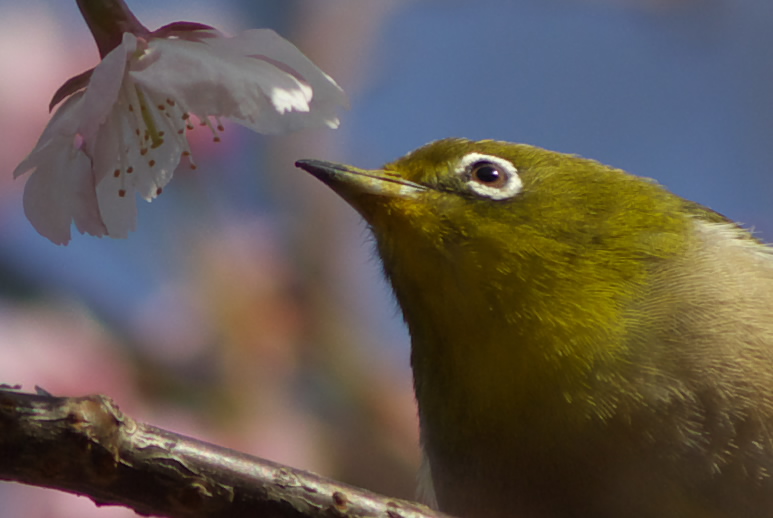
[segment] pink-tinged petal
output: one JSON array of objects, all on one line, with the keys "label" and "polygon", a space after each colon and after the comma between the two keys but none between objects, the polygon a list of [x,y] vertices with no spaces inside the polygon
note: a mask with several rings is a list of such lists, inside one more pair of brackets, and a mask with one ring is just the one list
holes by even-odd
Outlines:
[{"label": "pink-tinged petal", "polygon": [[116,109],[109,113],[106,121],[94,135],[88,143],[88,148],[92,162],[92,170],[97,186],[109,176],[113,175],[114,171],[120,167],[120,161],[122,142],[121,135],[116,130],[114,120],[116,117]]},{"label": "pink-tinged petal", "polygon": [[90,163],[88,168],[77,167],[70,171],[71,178],[67,181],[71,183],[68,194],[72,200],[72,217],[78,232],[100,237],[109,234],[101,216],[97,201],[95,180]]},{"label": "pink-tinged petal", "polygon": [[154,40],[150,42],[148,59],[154,60],[145,69],[130,71],[132,78],[146,89],[159,95],[169,95],[199,117],[216,116],[230,117],[259,131],[270,132],[274,130],[269,122],[272,112],[282,113],[293,110],[308,111],[311,94],[310,88],[291,75],[269,63],[213,49],[208,43],[177,40]]},{"label": "pink-tinged petal", "polygon": [[183,153],[189,153],[189,148],[185,134],[186,124],[182,110],[170,99],[157,97],[143,89],[127,78],[115,107],[108,120],[101,130],[95,143],[94,166],[96,176],[101,179],[111,176],[119,179],[119,189],[128,190],[135,189],[145,199],[149,201],[157,196],[165,185],[170,181]]},{"label": "pink-tinged petal", "polygon": [[[97,177],[101,178],[96,189],[100,213],[109,235],[118,238],[126,237],[136,226],[136,193],[149,201],[159,195],[166,184],[170,181],[183,153],[189,150],[184,134],[185,124],[180,108],[164,99],[156,98],[127,79],[114,109],[98,134],[94,147],[93,168]],[[148,121],[152,123],[155,140],[151,137],[147,125]],[[135,106],[133,110],[128,109],[129,105]],[[141,112],[145,113],[144,117],[137,115]]]},{"label": "pink-tinged petal", "polygon": [[[346,103],[345,97],[335,83],[312,64],[294,46],[268,29],[256,42],[252,36],[243,41],[238,38],[209,38],[200,42],[176,40],[151,40],[148,52],[131,67],[130,76],[148,90],[173,97],[192,113],[202,118],[210,116],[228,117],[254,130],[265,133],[279,133],[307,126],[322,125],[337,126],[336,110]],[[260,51],[279,56],[292,55],[299,65],[322,88],[321,99],[336,100],[327,104],[319,103],[319,113],[311,113],[315,92],[305,77],[290,66]],[[259,48],[264,41],[269,43],[272,48]]]},{"label": "pink-tinged petal", "polygon": [[156,147],[150,146],[146,155],[140,157],[144,162],[134,185],[138,192],[145,200],[149,201],[156,197],[172,178],[184,152],[189,152],[189,148],[186,135],[184,115],[180,108],[167,102],[167,98],[154,95],[155,94],[147,90],[144,94],[149,106],[150,116],[154,122],[161,139]]},{"label": "pink-tinged petal", "polygon": [[290,130],[299,129],[303,127],[324,125],[335,129],[339,124],[337,113],[340,108],[348,108],[349,104],[347,96],[331,77],[320,69],[294,45],[270,29],[251,29],[231,38],[225,38],[210,42],[211,45],[220,46],[245,55],[252,56],[256,59],[266,59],[273,63],[280,63],[284,70],[288,70],[311,87],[313,91],[310,114],[289,114],[292,120],[288,122]]},{"label": "pink-tinged petal", "polygon": [[114,238],[127,238],[129,232],[135,231],[137,214],[135,190],[127,187],[121,183],[121,179],[108,175],[97,185],[96,192],[100,213],[109,235]]},{"label": "pink-tinged petal", "polygon": [[46,153],[51,147],[61,143],[62,138],[72,140],[76,134],[79,121],[83,93],[76,93],[65,101],[54,114],[48,123],[32,151],[15,169],[13,173],[14,178],[19,176],[34,168],[38,167],[42,154]]},{"label": "pink-tinged petal", "polygon": [[89,173],[90,167],[89,159],[82,152],[78,152],[68,159],[66,155],[68,151],[63,146],[61,154],[51,154],[50,160],[41,162],[40,174],[33,174],[28,180],[25,186],[23,201],[25,214],[36,230],[56,244],[67,244],[71,237],[71,226],[73,219],[73,204],[63,189],[70,190],[71,175],[81,177]]},{"label": "pink-tinged petal", "polygon": [[23,201],[25,214],[38,232],[57,244],[67,244],[71,237],[70,227],[74,219],[79,230],[97,236],[105,235],[106,231],[98,210],[94,193],[94,180],[91,171],[91,161],[80,148],[77,134],[74,130],[83,104],[83,93],[76,93],[64,102],[49,123],[35,149],[14,171],[15,176],[33,170],[25,186]]},{"label": "pink-tinged petal", "polygon": [[[91,145],[92,137],[98,132],[107,119],[115,104],[124,79],[127,62],[127,57],[135,52],[137,48],[137,40],[135,36],[126,32],[123,36],[123,42],[109,53],[105,57],[93,71],[85,95],[81,122],[78,130]],[[93,153],[93,148],[89,147],[88,151]]]}]

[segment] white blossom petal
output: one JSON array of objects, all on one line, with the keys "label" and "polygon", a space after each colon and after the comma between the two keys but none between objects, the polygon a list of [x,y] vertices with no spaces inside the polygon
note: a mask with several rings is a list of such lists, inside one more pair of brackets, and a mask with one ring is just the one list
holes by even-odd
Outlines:
[{"label": "white blossom petal", "polygon": [[337,113],[340,108],[349,106],[347,96],[332,78],[319,68],[293,44],[270,29],[251,29],[243,32],[232,38],[223,38],[212,41],[212,45],[251,56],[259,56],[292,71],[296,77],[300,78],[311,87],[313,94],[310,114],[287,114],[289,120],[285,121],[287,130],[296,130],[304,127],[325,126],[335,129],[339,124]]},{"label": "white blossom petal", "polygon": [[23,202],[25,214],[37,231],[57,244],[67,244],[71,238],[70,228],[73,220],[80,232],[84,232],[97,236],[105,235],[107,231],[100,216],[95,193],[95,183],[91,168],[91,161],[78,144],[79,136],[76,131],[83,105],[83,92],[71,96],[62,104],[50,121],[37,145],[30,154],[14,171],[14,176],[33,170],[25,188]]},{"label": "white blossom petal", "polygon": [[185,134],[186,126],[183,112],[170,100],[156,98],[127,79],[114,109],[95,142],[98,152],[94,157],[94,169],[104,178],[111,176],[120,180],[115,193],[129,190],[132,200],[135,189],[147,201],[156,197],[170,180],[183,154],[190,152]]},{"label": "white blossom petal", "polygon": [[[124,190],[119,178],[108,175],[96,186],[96,194],[101,215],[107,230],[108,235],[115,238],[127,238],[128,234],[136,229],[137,210],[134,189]],[[119,191],[123,192],[122,196]]]},{"label": "white blossom petal", "polygon": [[[176,98],[192,113],[201,118],[212,116],[228,117],[261,133],[280,133],[311,126],[337,126],[336,110],[347,102],[339,87],[291,44],[269,29],[247,31],[248,35],[231,38],[206,38],[199,41],[169,40],[152,40],[146,53],[129,74],[149,91],[163,92]],[[314,83],[320,88],[321,100],[314,101]],[[287,55],[293,63],[285,63],[276,58]]]},{"label": "white blossom petal", "polygon": [[[97,133],[112,111],[117,99],[123,81],[127,63],[127,57],[136,51],[137,45],[136,37],[128,32],[123,34],[123,43],[106,55],[93,71],[84,98],[84,105],[81,116],[81,120],[78,131],[83,135],[88,144],[92,144],[91,137]],[[88,152],[94,152],[92,147]]]},{"label": "white blossom petal", "polygon": [[200,118],[217,115],[232,118],[258,131],[265,132],[281,131],[282,127],[275,127],[273,114],[296,110],[308,112],[311,93],[309,88],[291,75],[266,62],[239,55],[233,55],[215,50],[208,43],[182,40],[156,40],[150,43],[149,53],[154,62],[144,69],[129,72],[133,79],[149,91],[168,94]]},{"label": "white blossom petal", "polygon": [[83,92],[79,92],[68,98],[56,111],[49,121],[35,146],[33,150],[15,169],[13,173],[14,178],[18,177],[28,171],[37,167],[40,160],[40,155],[59,142],[64,137],[71,139],[76,135],[78,126],[80,119],[80,113],[82,102],[79,100],[83,97]]},{"label": "white blossom petal", "polygon": [[[136,146],[131,146],[126,150],[129,163],[136,163],[136,174],[129,178],[129,185],[136,190],[145,200],[150,201],[159,195],[161,191],[170,181],[184,153],[189,153],[189,148],[185,134],[186,129],[184,115],[181,109],[169,104],[166,99],[154,97],[151,92],[142,92],[147,104],[147,117],[152,120],[155,126],[158,140],[153,144],[152,139],[146,140],[146,147]],[[145,148],[147,152],[142,154]]]}]

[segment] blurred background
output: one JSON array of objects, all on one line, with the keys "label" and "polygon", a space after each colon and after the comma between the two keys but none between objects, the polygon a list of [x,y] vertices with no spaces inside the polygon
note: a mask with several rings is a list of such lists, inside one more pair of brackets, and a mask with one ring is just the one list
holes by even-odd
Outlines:
[{"label": "blurred background", "polygon": [[[97,64],[97,51],[73,0],[0,0],[0,382],[33,389],[36,384],[57,395],[107,394],[136,419],[399,497],[411,498],[419,459],[416,415],[411,388],[407,336],[372,249],[367,229],[352,210],[320,183],[291,165],[299,158],[322,158],[374,168],[432,140],[449,136],[514,140],[590,157],[660,181],[674,191],[756,229],[762,240],[773,240],[773,3],[768,0],[391,0],[126,0],[137,16],[151,29],[178,19],[204,22],[232,34],[251,27],[271,27],[292,41],[349,92],[352,107],[337,130],[308,130],[288,136],[265,137],[230,124],[217,145],[203,132],[190,135],[198,170],[182,169],[153,204],[140,201],[138,230],[123,241],[77,235],[68,247],[58,247],[36,233],[23,214],[21,199],[25,179],[13,181],[10,173],[34,145],[49,116],[47,108],[51,95],[64,80]],[[134,516],[128,509],[96,508],[88,499],[4,482],[0,487],[0,517]]]}]

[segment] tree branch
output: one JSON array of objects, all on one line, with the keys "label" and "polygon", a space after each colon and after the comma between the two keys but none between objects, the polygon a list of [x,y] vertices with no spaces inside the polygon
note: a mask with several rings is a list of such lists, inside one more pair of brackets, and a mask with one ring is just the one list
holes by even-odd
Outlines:
[{"label": "tree branch", "polygon": [[99,505],[124,505],[141,514],[183,518],[227,516],[235,518],[259,516],[269,518],[332,517],[436,518],[446,516],[415,503],[388,498],[315,475],[140,423],[123,414],[109,398],[99,395],[74,398],[25,393],[0,385],[0,479],[53,488],[88,496]]}]

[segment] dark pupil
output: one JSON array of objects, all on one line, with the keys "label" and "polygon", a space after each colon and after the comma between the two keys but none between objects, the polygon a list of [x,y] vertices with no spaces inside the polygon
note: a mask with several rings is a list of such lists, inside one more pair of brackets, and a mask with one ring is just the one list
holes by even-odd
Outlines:
[{"label": "dark pupil", "polygon": [[492,165],[485,164],[477,166],[474,170],[474,175],[477,180],[483,183],[497,183],[501,178],[501,172]]}]

